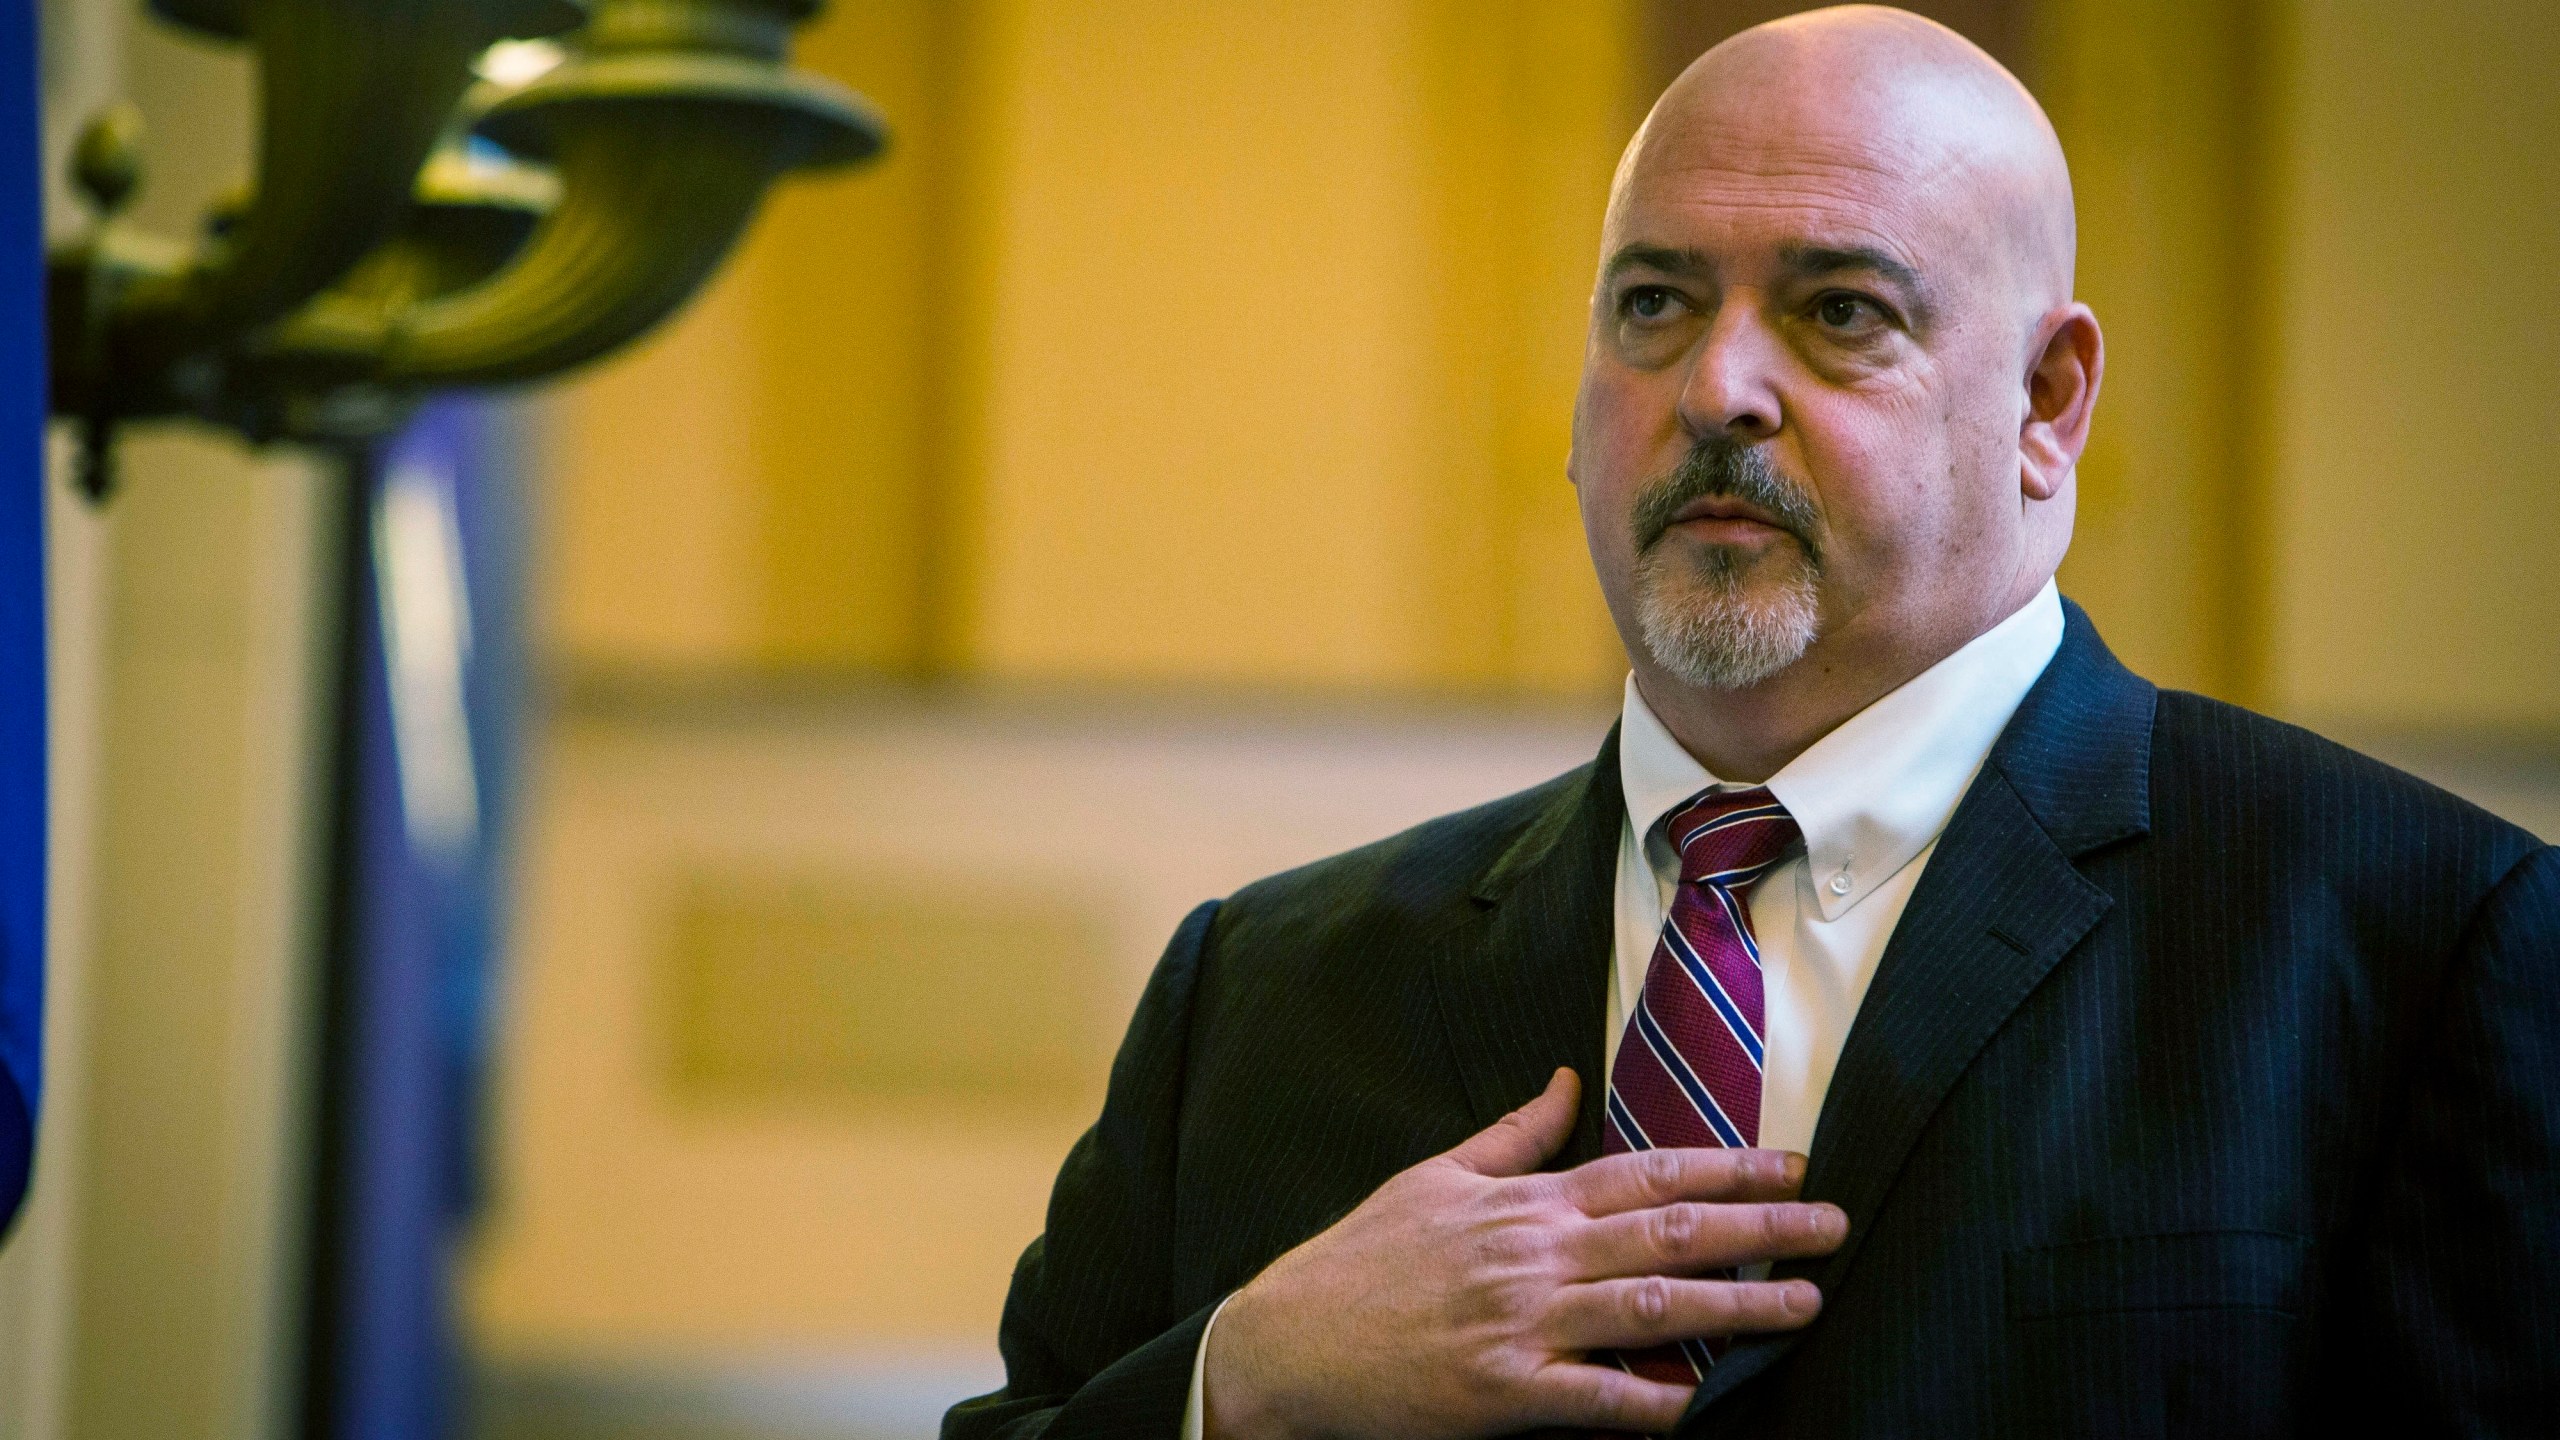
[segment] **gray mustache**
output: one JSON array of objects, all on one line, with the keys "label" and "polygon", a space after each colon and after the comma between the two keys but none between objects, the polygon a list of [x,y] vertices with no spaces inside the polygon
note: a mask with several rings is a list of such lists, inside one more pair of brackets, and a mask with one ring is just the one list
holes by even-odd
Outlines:
[{"label": "gray mustache", "polygon": [[1699,499],[1733,498],[1762,510],[1804,548],[1808,560],[1818,565],[1820,556],[1812,537],[1819,517],[1803,488],[1778,471],[1763,448],[1710,438],[1698,443],[1677,467],[1647,486],[1634,509],[1633,528],[1639,554],[1649,549],[1663,536],[1681,510]]}]

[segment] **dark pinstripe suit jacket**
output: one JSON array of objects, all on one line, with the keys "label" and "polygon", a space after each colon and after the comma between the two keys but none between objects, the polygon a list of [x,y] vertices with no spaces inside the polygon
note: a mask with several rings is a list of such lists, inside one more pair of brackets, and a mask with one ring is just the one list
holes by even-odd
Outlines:
[{"label": "dark pinstripe suit jacket", "polygon": [[[2560,1435],[2560,851],[2413,778],[2250,712],[2151,686],[2118,665],[2074,606],[2062,646],[1960,806],[1889,944],[1825,1098],[1804,1193],[1846,1207],[1852,1239],[1829,1260],[1783,1267],[1821,1284],[1827,1309],[1807,1332],[1738,1343],[1701,1388],[1681,1435]],[[1613,870],[1621,812],[1613,738],[1594,764],[1527,792],[1250,887],[1184,921],[1137,1009],[1099,1121],[1065,1162],[1042,1236],[1018,1265],[1001,1332],[1009,1385],[950,1412],[944,1438],[1176,1435],[1201,1327],[1218,1300],[1383,1182],[1529,1099],[1559,1063],[1583,1074],[1585,1109],[1562,1165],[1596,1156]]]}]

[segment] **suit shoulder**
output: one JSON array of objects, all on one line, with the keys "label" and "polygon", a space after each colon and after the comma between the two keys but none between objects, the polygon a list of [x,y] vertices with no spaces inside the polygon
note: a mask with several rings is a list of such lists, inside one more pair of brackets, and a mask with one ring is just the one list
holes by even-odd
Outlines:
[{"label": "suit shoulder", "polygon": [[1468,809],[1435,818],[1375,842],[1256,881],[1233,894],[1220,908],[1220,940],[1280,932],[1301,939],[1385,925],[1440,924],[1528,828],[1570,801],[1593,779],[1594,764],[1587,763],[1540,784]]},{"label": "suit shoulder", "polygon": [[2159,692],[2152,781],[2155,803],[2175,815],[2247,813],[2256,836],[2287,836],[2332,852],[2364,851],[2405,862],[2421,851],[2472,860],[2462,868],[2488,867],[2492,881],[2542,844],[2524,829],[2430,782],[2308,730],[2225,702],[2183,691]]}]

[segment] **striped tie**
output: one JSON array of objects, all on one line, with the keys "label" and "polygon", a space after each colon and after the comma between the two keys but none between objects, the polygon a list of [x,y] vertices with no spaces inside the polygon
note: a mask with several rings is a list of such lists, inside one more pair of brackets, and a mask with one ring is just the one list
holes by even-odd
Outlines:
[{"label": "striped tie", "polygon": [[[1612,1069],[1603,1142],[1604,1155],[1666,1147],[1756,1146],[1761,1105],[1763,996],[1759,957],[1747,909],[1750,890],[1796,844],[1799,828],[1768,789],[1759,787],[1729,793],[1703,792],[1666,816],[1666,834],[1680,857],[1680,879]],[[1727,1344],[1721,1337],[1618,1353],[1614,1358],[1630,1372],[1678,1384],[1700,1380]]]}]

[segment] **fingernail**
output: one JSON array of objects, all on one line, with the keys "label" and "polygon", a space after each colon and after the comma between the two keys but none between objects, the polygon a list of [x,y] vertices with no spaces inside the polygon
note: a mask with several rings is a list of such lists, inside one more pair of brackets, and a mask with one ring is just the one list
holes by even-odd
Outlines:
[{"label": "fingernail", "polygon": [[1819,1289],[1810,1282],[1794,1281],[1785,1286],[1784,1306],[1791,1315],[1813,1313],[1819,1308],[1820,1298]]},{"label": "fingernail", "polygon": [[1847,1230],[1848,1222],[1844,1211],[1834,1205],[1822,1204],[1814,1208],[1814,1233],[1817,1238],[1834,1241],[1844,1238]]},{"label": "fingernail", "polygon": [[1788,1153],[1782,1158],[1781,1167],[1783,1179],[1790,1184],[1800,1184],[1806,1170],[1807,1160],[1805,1156],[1795,1153]]}]

